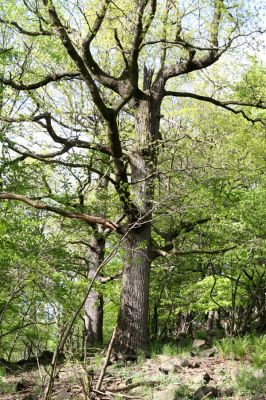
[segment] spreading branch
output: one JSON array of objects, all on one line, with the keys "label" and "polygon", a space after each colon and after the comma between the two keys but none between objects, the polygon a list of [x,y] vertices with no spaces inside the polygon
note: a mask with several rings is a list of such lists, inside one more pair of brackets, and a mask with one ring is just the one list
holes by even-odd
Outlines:
[{"label": "spreading branch", "polygon": [[[216,0],[215,2],[212,21],[210,30],[211,29],[209,41],[210,41],[210,49],[207,53],[200,57],[196,57],[196,48],[192,46],[187,43],[178,35],[176,39],[187,51],[188,55],[185,61],[181,60],[177,63],[167,66],[162,66],[153,85],[154,90],[159,86],[164,87],[166,81],[171,78],[187,74],[194,71],[203,69],[208,67],[217,62],[227,47],[219,50],[218,43],[218,39],[219,27],[222,16],[222,12],[221,12],[223,3],[222,0]],[[231,42],[230,40],[228,46],[230,46]]]},{"label": "spreading branch", "polygon": [[82,168],[90,171],[107,180],[115,186],[116,184],[115,180],[110,177],[106,172],[103,172],[93,167],[90,163],[86,163],[68,162],[62,160],[56,159],[50,159],[62,154],[66,153],[70,148],[66,146],[61,150],[57,152],[46,154],[35,154],[30,152],[22,151],[16,148],[7,141],[9,148],[17,153],[22,155],[22,157],[17,158],[9,163],[15,163],[20,161],[24,161],[27,158],[31,158],[39,161],[46,164],[53,165],[61,165],[70,168]]},{"label": "spreading branch", "polygon": [[43,0],[44,4],[47,8],[51,23],[57,32],[63,45],[71,58],[76,65],[87,85],[91,94],[93,100],[107,124],[109,140],[115,167],[115,172],[117,183],[116,187],[125,212],[131,217],[138,218],[139,214],[137,208],[134,204],[131,199],[125,164],[122,159],[123,155],[122,147],[118,127],[116,117],[117,119],[116,111],[106,106],[101,96],[98,88],[92,77],[88,68],[83,58],[76,49],[59,17],[53,4],[52,0]]},{"label": "spreading branch", "polygon": [[48,75],[39,81],[34,83],[26,84],[22,82],[16,82],[13,78],[7,79],[3,77],[0,74],[0,83],[5,84],[3,85],[9,86],[16,90],[21,91],[28,91],[36,89],[43,87],[52,82],[56,82],[62,80],[71,80],[80,77],[80,73],[75,71],[74,72],[68,71],[70,72],[63,72],[61,73]]},{"label": "spreading branch", "polygon": [[[56,154],[56,153],[48,155],[36,155],[37,157],[44,158],[48,158],[53,157],[57,155],[62,154],[75,147],[80,148],[98,151],[109,156],[112,155],[112,151],[110,147],[101,144],[96,142],[89,142],[84,140],[76,139],[69,139],[59,136],[56,132],[53,127],[52,122],[53,117],[48,113],[44,113],[39,115],[19,118],[15,118],[10,117],[0,116],[0,120],[10,123],[14,123],[31,122],[38,123],[42,128],[46,129],[48,133],[55,143],[63,144],[61,145],[65,146]],[[7,138],[6,141],[8,143],[9,147],[13,146],[12,150],[19,152],[12,144]],[[44,119],[45,123],[42,121]]]},{"label": "spreading branch", "polygon": [[170,96],[195,99],[201,101],[210,103],[227,110],[235,114],[240,114],[247,120],[253,124],[257,122],[266,123],[260,118],[255,119],[250,117],[241,109],[236,109],[230,106],[235,106],[250,107],[262,109],[266,109],[266,105],[261,101],[254,103],[245,102],[237,101],[221,101],[208,96],[199,95],[194,93],[187,92],[169,91],[165,91],[163,96]]},{"label": "spreading branch", "polygon": [[169,256],[169,254],[172,256],[185,256],[193,254],[206,255],[221,254],[229,251],[234,249],[238,246],[236,245],[233,246],[219,249],[211,249],[213,250],[207,249],[201,249],[203,250],[197,249],[193,249],[185,251],[181,251],[175,250],[171,252],[160,249],[153,249],[152,256],[153,260],[154,259],[161,256],[161,257],[165,257]]},{"label": "spreading branch", "polygon": [[174,239],[178,237],[181,233],[188,233],[193,230],[196,226],[204,224],[211,220],[211,219],[212,218],[208,217],[206,218],[202,218],[195,221],[184,221],[180,223],[180,226],[173,230],[168,232],[162,232],[158,230],[154,225],[153,228],[157,234],[163,238],[165,242],[165,246],[155,249],[154,250],[154,258],[155,258],[159,255],[165,255],[167,252],[167,255],[170,251],[172,255],[172,251],[174,248]]},{"label": "spreading branch", "polygon": [[70,57],[73,61],[77,67],[80,73],[87,85],[91,94],[93,100],[105,120],[109,120],[110,115],[112,110],[107,107],[104,102],[100,94],[99,90],[90,73],[82,57],[77,50],[71,40],[69,35],[66,30],[64,25],[61,21],[57,12],[53,4],[52,0],[43,0],[44,4],[47,8],[51,24],[60,38],[62,44],[65,48]]},{"label": "spreading branch", "polygon": [[107,10],[111,0],[106,0],[103,4],[101,9],[97,12],[97,16],[94,22],[93,26],[89,31],[84,40],[82,44],[83,53],[83,57],[85,61],[87,66],[91,72],[97,79],[100,82],[105,86],[108,87],[118,93],[122,92],[119,87],[119,81],[114,77],[108,74],[100,68],[99,64],[95,61],[91,53],[90,48],[91,43],[96,36],[100,29],[106,15]]}]

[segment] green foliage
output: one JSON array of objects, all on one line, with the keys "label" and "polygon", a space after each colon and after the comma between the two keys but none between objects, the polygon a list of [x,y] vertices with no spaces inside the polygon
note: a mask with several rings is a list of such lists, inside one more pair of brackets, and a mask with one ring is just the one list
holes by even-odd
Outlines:
[{"label": "green foliage", "polygon": [[4,367],[0,367],[0,380],[4,378],[6,375],[6,371]]}]

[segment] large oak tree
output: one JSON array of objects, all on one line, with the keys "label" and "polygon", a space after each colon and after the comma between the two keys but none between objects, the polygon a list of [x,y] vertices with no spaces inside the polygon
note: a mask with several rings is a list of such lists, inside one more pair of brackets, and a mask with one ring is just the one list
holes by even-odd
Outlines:
[{"label": "large oak tree", "polygon": [[[68,218],[81,220],[91,226],[101,226],[106,233],[112,231],[119,235],[124,235],[124,269],[115,349],[125,354],[135,354],[139,349],[148,350],[149,283],[151,263],[157,256],[163,256],[173,249],[173,240],[183,231],[189,232],[196,226],[209,221],[210,217],[205,216],[193,221],[185,221],[162,235],[163,246],[157,247],[152,240],[152,224],[154,212],[160,205],[158,198],[158,163],[164,142],[160,129],[166,97],[189,98],[210,103],[227,111],[239,114],[251,123],[260,122],[259,118],[253,117],[249,107],[265,108],[262,99],[251,101],[240,101],[229,94],[227,99],[185,90],[188,75],[199,79],[198,71],[203,71],[218,62],[222,62],[227,53],[237,55],[238,48],[247,49],[248,43],[259,37],[261,31],[244,7],[223,0],[201,1],[188,5],[184,2],[147,0],[90,2],[79,0],[75,3],[46,0],[3,2],[0,15],[2,34],[0,89],[2,108],[1,115],[3,140],[6,147],[19,155],[15,162],[24,163],[30,158],[49,164],[60,164],[68,168],[85,168],[89,173],[108,180],[113,189],[108,200],[119,203],[117,219],[87,207],[82,201],[77,208],[69,201],[65,207],[57,204],[54,196],[46,201],[31,198],[31,192],[21,193],[7,192],[3,183],[0,199],[21,201],[32,207],[61,215]],[[33,139],[34,145],[27,147],[25,129]],[[88,153],[92,155],[89,163],[86,157]],[[45,133],[50,139],[44,139]]]}]

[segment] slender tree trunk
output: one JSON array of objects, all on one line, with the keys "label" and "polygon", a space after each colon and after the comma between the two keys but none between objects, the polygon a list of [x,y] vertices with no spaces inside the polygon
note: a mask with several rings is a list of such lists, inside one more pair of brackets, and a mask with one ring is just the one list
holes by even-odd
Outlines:
[{"label": "slender tree trunk", "polygon": [[256,329],[259,333],[262,333],[266,331],[266,306],[265,297],[266,289],[263,284],[262,282],[261,284],[261,288],[258,289],[257,294],[257,310],[258,316],[257,320]]},{"label": "slender tree trunk", "polygon": [[186,314],[182,314],[181,325],[181,333],[188,334],[192,334],[192,325],[193,315],[193,311],[189,310]]},{"label": "slender tree trunk", "polygon": [[[102,345],[103,335],[102,331],[103,327],[103,297],[101,293],[94,288],[90,293],[87,298],[84,306],[85,316],[85,338],[84,351],[87,351],[88,347],[93,346]],[[96,231],[90,242],[90,245],[88,253],[89,263],[89,268],[87,274],[88,278],[90,279],[94,276],[95,272],[103,260],[104,256],[105,243],[105,239]]]},{"label": "slender tree trunk", "polygon": [[212,310],[208,312],[208,316],[206,330],[209,331],[213,331],[217,329],[218,325],[218,318],[219,320],[218,312],[216,310]]},{"label": "slender tree trunk", "polygon": [[158,305],[156,304],[154,304],[153,318],[152,321],[152,333],[153,339],[157,339],[158,335]]}]

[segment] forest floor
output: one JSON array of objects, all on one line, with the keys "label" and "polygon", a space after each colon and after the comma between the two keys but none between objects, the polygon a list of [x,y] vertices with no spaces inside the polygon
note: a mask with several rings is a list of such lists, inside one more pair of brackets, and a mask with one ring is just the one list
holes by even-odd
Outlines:
[{"label": "forest floor", "polygon": [[[79,363],[75,362],[62,365],[55,383],[52,400],[83,399],[143,399],[166,400],[184,400],[188,399],[199,400],[214,398],[224,399],[253,400],[266,400],[266,372],[265,367],[254,367],[248,358],[242,359],[224,359],[214,347],[207,350],[183,353],[177,355],[157,354],[148,359],[140,356],[136,362],[119,362],[111,364],[107,369],[100,393],[95,391],[87,395],[89,381],[91,378],[94,388],[102,363],[102,356],[97,355],[91,362],[89,371],[85,371]],[[45,371],[42,366],[39,370],[23,371],[13,375],[6,375],[0,382],[0,400],[35,400],[43,398],[38,394],[44,391]]]}]

